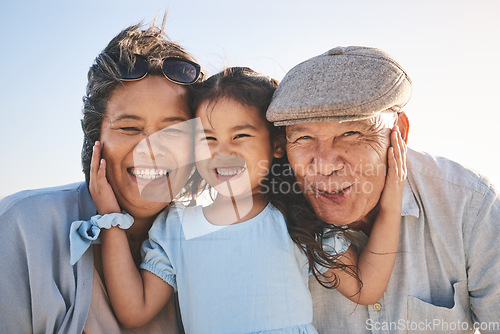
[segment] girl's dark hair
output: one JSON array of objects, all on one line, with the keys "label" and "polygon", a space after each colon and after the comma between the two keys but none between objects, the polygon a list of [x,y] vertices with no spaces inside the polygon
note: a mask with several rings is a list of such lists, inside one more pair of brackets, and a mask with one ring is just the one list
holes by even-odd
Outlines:
[{"label": "girl's dark hair", "polygon": [[[306,255],[309,261],[309,268],[319,283],[328,288],[334,288],[338,286],[338,278],[333,278],[333,284],[328,283],[320,273],[320,267],[341,268],[345,270],[351,275],[357,278],[357,271],[353,268],[342,263],[337,254],[328,249],[323,249],[323,239],[331,233],[344,233],[343,229],[326,223],[317,218],[316,214],[299,189],[288,160],[286,157],[273,159],[271,169],[263,183],[262,188],[270,202],[284,215],[291,238],[302,250]],[[208,101],[211,106],[222,98],[228,98],[247,106],[256,107],[264,118],[274,92],[278,84],[277,80],[262,75],[246,67],[230,67],[204,81],[193,86],[194,92],[191,102],[191,107],[195,112],[201,104]],[[285,142],[285,127],[276,127],[268,121],[267,123],[271,139],[284,150]],[[194,185],[192,189],[194,198],[208,188],[207,184],[196,171]]]},{"label": "girl's dark hair", "polygon": [[[219,99],[224,98],[230,99],[243,105],[257,108],[259,112],[264,119],[273,94],[278,85],[278,81],[269,77],[262,75],[247,67],[230,67],[193,86],[193,91],[191,102],[191,109],[195,112],[201,104],[208,101],[210,106],[216,104]],[[204,190],[208,189],[208,185],[197,172],[195,172],[192,190],[193,192],[192,196],[195,197],[201,194]],[[266,122],[270,133],[271,140],[276,140],[279,135],[279,129],[275,128],[271,123]]]},{"label": "girl's dark hair", "polygon": [[341,254],[336,254],[334,250],[324,244],[324,239],[331,236],[335,233],[341,234],[344,238],[349,238],[344,228],[326,223],[317,217],[316,213],[303,194],[294,176],[294,174],[286,156],[282,158],[274,160],[271,172],[268,176],[269,181],[267,187],[270,202],[283,214],[287,225],[288,231],[292,239],[304,253],[307,257],[310,271],[321,285],[327,288],[336,288],[339,284],[339,278],[336,276],[327,280],[321,273],[321,268],[341,269],[359,281],[361,287],[362,283],[358,275],[357,267],[351,265],[347,265],[342,262]]}]

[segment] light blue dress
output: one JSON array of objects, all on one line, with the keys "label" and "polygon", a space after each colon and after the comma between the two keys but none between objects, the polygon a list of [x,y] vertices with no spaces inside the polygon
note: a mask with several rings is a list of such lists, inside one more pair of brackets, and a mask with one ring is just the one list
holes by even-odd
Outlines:
[{"label": "light blue dress", "polygon": [[[143,244],[143,261],[141,268],[150,271],[164,280],[178,291],[181,314],[186,333],[219,333],[317,333],[312,324],[313,314],[312,301],[308,286],[308,271],[307,258],[291,240],[283,216],[273,205],[269,204],[259,215],[245,222],[222,227],[210,224],[204,217],[201,206],[187,208],[181,207],[173,207],[166,217],[166,212],[161,214],[154,223],[149,233],[149,239]],[[347,250],[349,243],[336,234],[329,242],[339,254]]]}]

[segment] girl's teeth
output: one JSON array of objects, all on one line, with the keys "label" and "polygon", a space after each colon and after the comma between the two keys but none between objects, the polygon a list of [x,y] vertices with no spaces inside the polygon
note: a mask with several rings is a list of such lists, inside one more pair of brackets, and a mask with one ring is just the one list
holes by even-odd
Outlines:
[{"label": "girl's teeth", "polygon": [[220,168],[216,168],[217,175],[218,174],[224,176],[231,176],[239,174],[244,171],[244,167],[218,167]]},{"label": "girl's teeth", "polygon": [[130,172],[138,178],[145,179],[155,179],[163,177],[167,175],[169,171],[162,169],[142,168],[132,168]]}]

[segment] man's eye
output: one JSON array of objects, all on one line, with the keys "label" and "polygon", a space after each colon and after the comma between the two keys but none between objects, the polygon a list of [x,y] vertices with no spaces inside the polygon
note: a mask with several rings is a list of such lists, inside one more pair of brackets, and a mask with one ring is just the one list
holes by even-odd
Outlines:
[{"label": "man's eye", "polygon": [[303,135],[305,136],[301,136],[296,139],[295,142],[308,140],[312,139],[312,137],[307,135]]},{"label": "man's eye", "polygon": [[361,133],[358,131],[349,131],[344,133],[343,132],[342,136],[345,137],[354,135],[359,134]]}]

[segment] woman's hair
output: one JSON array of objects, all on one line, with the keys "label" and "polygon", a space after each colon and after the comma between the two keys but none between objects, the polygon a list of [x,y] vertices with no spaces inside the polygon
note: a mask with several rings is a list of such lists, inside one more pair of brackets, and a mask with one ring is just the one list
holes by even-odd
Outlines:
[{"label": "woman's hair", "polygon": [[[289,233],[292,239],[302,250],[308,258],[311,271],[320,284],[326,287],[333,288],[338,287],[338,278],[333,278],[333,284],[328,283],[320,273],[320,267],[341,268],[351,275],[359,280],[356,269],[343,264],[339,256],[323,246],[323,239],[327,237],[332,233],[345,233],[341,228],[326,223],[319,219],[299,189],[286,155],[282,158],[274,158],[268,176],[263,180],[262,188],[270,202],[284,215]],[[247,67],[231,67],[194,86],[195,93],[191,103],[192,110],[196,111],[201,104],[208,101],[211,106],[222,98],[228,98],[243,105],[257,108],[261,116],[265,119],[266,112],[278,83],[275,79],[264,76]],[[285,142],[285,127],[274,127],[271,122],[266,121],[272,140],[279,145],[284,146]],[[209,187],[196,171],[192,197],[196,197]]]},{"label": "woman's hair", "polygon": [[[191,102],[191,109],[195,112],[204,102],[208,102],[210,107],[215,105],[219,99],[225,98],[230,99],[245,106],[254,107],[257,109],[261,117],[265,120],[266,112],[279,81],[263,75],[247,67],[230,67],[193,86],[194,92]],[[194,198],[208,188],[208,185],[196,171],[193,192]],[[271,140],[276,140],[279,135],[279,129],[275,128],[271,123],[266,121],[266,124],[270,133]]]},{"label": "woman's hair", "polygon": [[[149,59],[148,75],[163,75],[161,67],[163,58],[170,56],[181,57],[193,61],[193,57],[181,47],[169,39],[162,27],[158,27],[154,21],[148,29],[142,30],[140,24],[128,27],[119,33],[96,58],[88,73],[88,82],[85,95],[83,99],[83,113],[82,126],[84,134],[84,140],[81,155],[83,171],[88,184],[90,177],[90,166],[92,154],[92,148],[95,142],[100,139],[101,125],[105,115],[108,102],[113,92],[119,87],[126,84],[119,77],[118,64],[127,68],[132,68],[135,63],[136,55],[141,55]],[[186,86],[187,92],[191,93],[191,86]],[[202,72],[199,81],[204,76]]]}]

